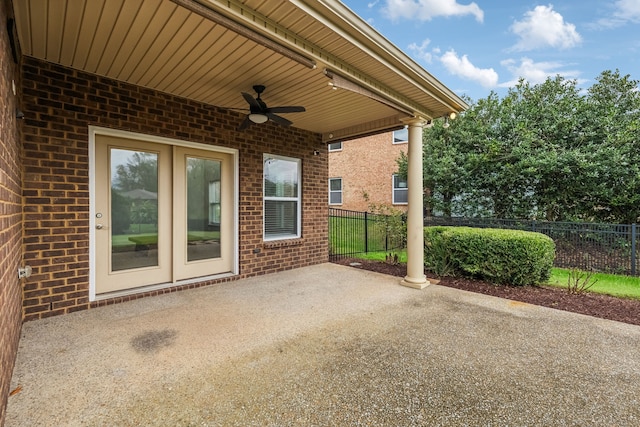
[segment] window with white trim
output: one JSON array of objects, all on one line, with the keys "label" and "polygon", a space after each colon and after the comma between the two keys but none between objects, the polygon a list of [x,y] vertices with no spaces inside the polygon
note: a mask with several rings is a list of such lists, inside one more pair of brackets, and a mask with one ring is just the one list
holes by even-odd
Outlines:
[{"label": "window with white trim", "polygon": [[337,141],[339,142],[333,142],[328,144],[328,150],[329,152],[336,151],[341,151],[342,149],[342,141]]},{"label": "window with white trim", "polygon": [[396,174],[394,174],[392,180],[393,178],[393,186],[392,203],[396,205],[404,205],[408,204],[408,185],[407,181]]},{"label": "window with white trim", "polygon": [[342,205],[342,178],[329,178],[329,205]]},{"label": "window with white trim", "polygon": [[399,130],[393,131],[393,144],[397,144],[408,143],[408,129],[409,128],[405,127],[404,128]]},{"label": "window with white trim", "polygon": [[264,216],[263,220],[264,226],[264,240],[275,240],[297,238],[301,236],[300,227],[301,221],[301,184],[300,180],[301,160],[267,154],[263,155],[263,166]]}]

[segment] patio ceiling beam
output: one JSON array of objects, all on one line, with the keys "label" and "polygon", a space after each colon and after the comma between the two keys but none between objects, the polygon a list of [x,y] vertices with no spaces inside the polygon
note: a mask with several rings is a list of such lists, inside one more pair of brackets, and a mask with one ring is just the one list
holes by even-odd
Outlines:
[{"label": "patio ceiling beam", "polygon": [[360,124],[356,126],[340,129],[325,133],[322,136],[323,142],[328,143],[336,141],[343,141],[377,134],[401,129],[405,126],[402,122],[402,120],[407,118],[406,114],[398,114],[392,116]]},{"label": "patio ceiling beam", "polygon": [[324,72],[326,76],[332,80],[331,85],[335,88],[348,90],[370,98],[386,105],[400,112],[402,112],[408,115],[414,114],[406,108],[392,102],[386,98],[377,94],[366,88],[328,69],[325,69]]},{"label": "patio ceiling beam", "polygon": [[171,0],[175,3],[182,7],[232,31],[282,55],[297,62],[302,65],[310,69],[316,69],[316,63],[312,60],[250,29],[245,26],[241,25],[236,22],[193,0]]},{"label": "patio ceiling beam", "polygon": [[[316,61],[321,62],[347,76],[353,81],[379,94],[393,104],[401,105],[405,110],[412,111],[414,116],[424,116],[433,119],[434,113],[429,109],[404,96],[352,66],[326,50],[300,37],[292,31],[236,0],[171,0],[174,2],[204,17],[211,19],[201,13],[207,13],[213,17],[216,15],[231,20],[241,30],[263,36],[281,48],[299,52],[304,57],[309,57]],[[327,27],[351,42],[356,42],[352,38],[308,7],[296,1],[290,0],[295,5],[323,24],[327,22]],[[379,61],[390,67],[389,64],[377,55],[371,54]],[[410,80],[415,85],[426,91],[424,87]],[[392,66],[393,70],[404,76],[400,71]],[[452,108],[452,112],[460,109]]]}]

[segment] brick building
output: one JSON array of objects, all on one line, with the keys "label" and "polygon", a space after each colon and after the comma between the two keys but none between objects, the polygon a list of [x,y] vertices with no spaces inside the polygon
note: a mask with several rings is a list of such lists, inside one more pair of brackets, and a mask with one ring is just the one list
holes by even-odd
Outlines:
[{"label": "brick building", "polygon": [[328,145],[329,169],[329,206],[354,211],[369,211],[372,205],[391,207],[397,210],[406,211],[408,207],[408,186],[406,180],[397,175],[397,160],[402,153],[407,154],[408,140],[407,128],[345,141],[340,141]]},{"label": "brick building", "polygon": [[[464,102],[382,37],[337,0],[255,2],[251,1],[133,0],[98,8],[89,0],[59,0],[53,8],[34,0],[0,0],[0,20],[6,24],[0,35],[0,245],[0,420],[2,424],[22,322],[139,298],[320,263],[327,261],[328,143],[389,131],[410,120],[409,145],[422,152],[417,138],[426,120],[466,108]],[[419,241],[412,259],[421,262]],[[418,263],[411,272],[420,283]]]}]

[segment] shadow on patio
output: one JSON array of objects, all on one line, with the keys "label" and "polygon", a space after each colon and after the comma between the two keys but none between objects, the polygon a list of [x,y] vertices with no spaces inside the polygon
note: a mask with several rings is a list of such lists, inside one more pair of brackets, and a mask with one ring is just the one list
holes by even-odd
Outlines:
[{"label": "shadow on patio", "polygon": [[434,285],[419,291],[399,286],[396,278],[329,263],[300,269],[120,304],[25,324],[11,387],[20,391],[9,398],[6,426],[101,425],[131,426],[370,425],[637,425],[640,421],[640,327],[505,300]]}]

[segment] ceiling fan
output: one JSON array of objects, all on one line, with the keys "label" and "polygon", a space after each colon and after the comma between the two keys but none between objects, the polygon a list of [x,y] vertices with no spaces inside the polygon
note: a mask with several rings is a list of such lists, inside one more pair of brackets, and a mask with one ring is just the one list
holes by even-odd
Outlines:
[{"label": "ceiling fan", "polygon": [[249,127],[251,123],[260,124],[270,120],[283,126],[290,126],[292,122],[282,117],[275,114],[276,113],[287,113],[302,112],[306,111],[304,107],[300,106],[291,106],[267,107],[266,103],[260,98],[265,89],[265,85],[254,85],[253,88],[257,94],[257,98],[255,98],[250,94],[243,92],[240,92],[249,105],[249,113],[242,122],[237,130],[244,130]]}]

